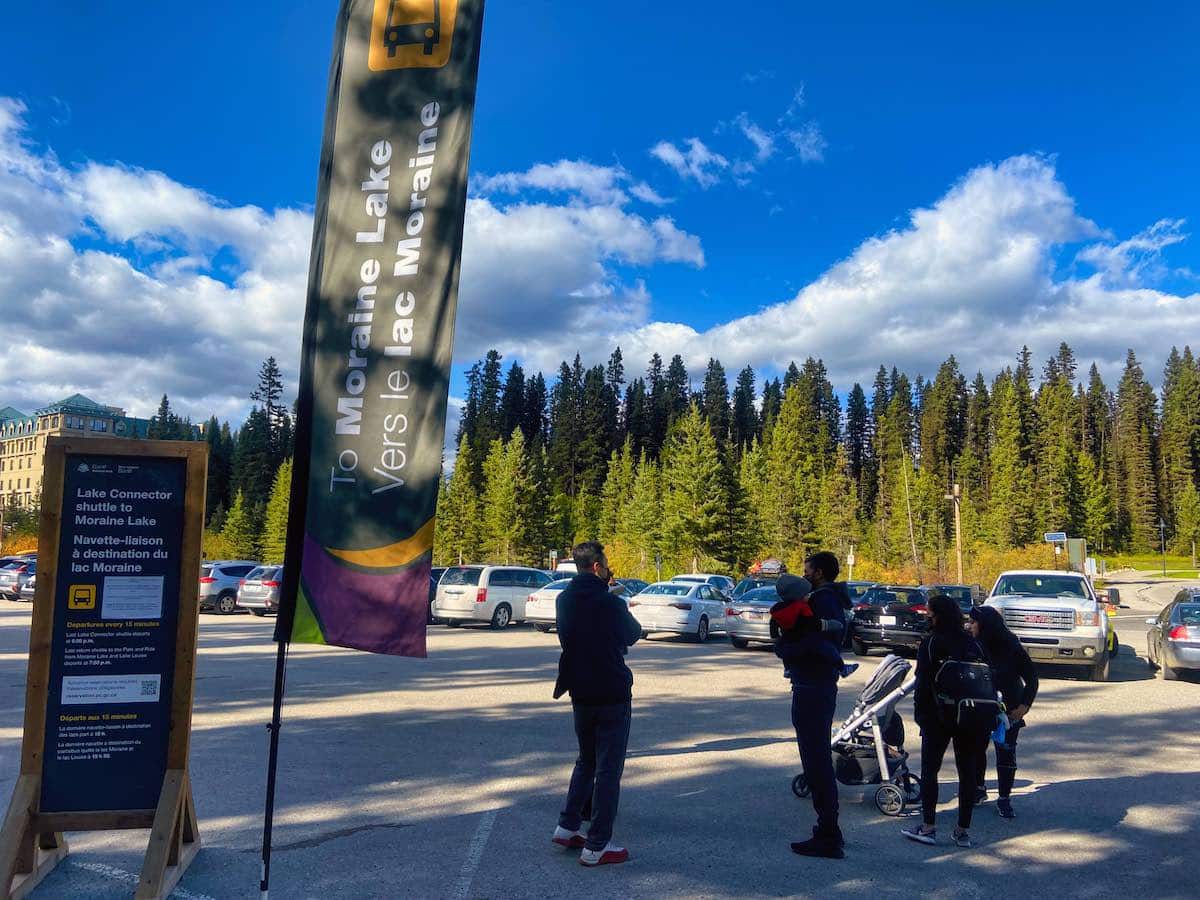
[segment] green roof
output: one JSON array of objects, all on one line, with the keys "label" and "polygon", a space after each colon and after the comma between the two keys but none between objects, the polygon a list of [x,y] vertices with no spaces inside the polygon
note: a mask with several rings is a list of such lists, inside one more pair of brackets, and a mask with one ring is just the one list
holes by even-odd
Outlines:
[{"label": "green roof", "polygon": [[0,422],[16,419],[23,419],[28,418],[26,414],[10,406],[0,409]]},{"label": "green roof", "polygon": [[111,407],[106,407],[79,393],[70,396],[37,411],[38,415],[70,410],[96,414],[111,414],[115,411]]}]

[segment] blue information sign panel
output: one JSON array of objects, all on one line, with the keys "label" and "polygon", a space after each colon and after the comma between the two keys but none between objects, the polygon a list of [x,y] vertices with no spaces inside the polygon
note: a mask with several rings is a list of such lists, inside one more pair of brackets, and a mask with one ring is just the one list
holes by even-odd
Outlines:
[{"label": "blue information sign panel", "polygon": [[1051,543],[1065,543],[1068,539],[1066,532],[1049,532],[1044,534],[1045,541]]},{"label": "blue information sign panel", "polygon": [[63,483],[63,499],[44,748],[41,812],[154,809],[167,766],[180,587],[186,477],[186,459],[67,454]]}]

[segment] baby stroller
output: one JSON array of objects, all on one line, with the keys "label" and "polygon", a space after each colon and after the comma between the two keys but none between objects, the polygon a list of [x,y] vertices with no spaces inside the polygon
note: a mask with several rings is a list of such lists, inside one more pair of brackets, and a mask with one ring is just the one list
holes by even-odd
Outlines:
[{"label": "baby stroller", "polygon": [[[895,655],[889,655],[878,666],[858,698],[852,712],[832,737],[831,746],[837,780],[844,785],[880,785],[875,794],[875,803],[880,812],[889,816],[902,816],[908,804],[915,803],[920,799],[921,779],[907,768],[908,753],[903,750],[904,736],[903,720],[895,709],[899,701],[911,693],[915,686],[915,678],[908,677],[911,667],[908,661]],[[792,780],[792,789],[797,797],[807,797],[810,791],[805,774],[800,773]]]}]

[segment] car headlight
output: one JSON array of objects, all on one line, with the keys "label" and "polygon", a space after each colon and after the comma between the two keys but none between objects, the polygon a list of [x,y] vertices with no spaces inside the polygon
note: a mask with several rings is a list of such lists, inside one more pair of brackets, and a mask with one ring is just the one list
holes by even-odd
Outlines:
[{"label": "car headlight", "polygon": [[1095,611],[1089,611],[1077,610],[1075,620],[1076,626],[1097,626],[1100,624],[1099,613]]}]

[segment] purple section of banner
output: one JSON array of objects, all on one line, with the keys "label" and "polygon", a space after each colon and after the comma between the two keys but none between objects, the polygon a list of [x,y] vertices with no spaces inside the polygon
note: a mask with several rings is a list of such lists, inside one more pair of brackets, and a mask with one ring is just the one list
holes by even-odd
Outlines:
[{"label": "purple section of banner", "polygon": [[428,591],[431,563],[427,556],[400,571],[372,572],[349,568],[332,557],[310,537],[306,536],[301,576],[309,602],[319,619],[322,632],[328,644],[371,652],[418,657],[426,657],[426,626],[428,611]]}]

